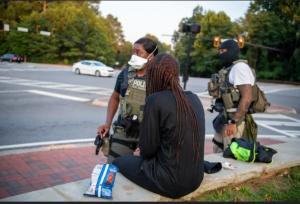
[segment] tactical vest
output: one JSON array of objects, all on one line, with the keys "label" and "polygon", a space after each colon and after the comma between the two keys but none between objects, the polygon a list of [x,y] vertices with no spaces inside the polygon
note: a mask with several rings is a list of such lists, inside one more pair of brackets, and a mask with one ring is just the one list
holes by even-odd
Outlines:
[{"label": "tactical vest", "polygon": [[[234,65],[240,62],[248,63],[247,62],[246,60],[238,60],[233,62],[233,65],[230,66],[226,68],[221,69],[217,74],[213,74],[211,80],[208,84],[208,89],[209,95],[216,99],[215,104],[215,106],[222,106],[220,107],[215,107],[221,111],[216,110],[219,112],[223,112],[224,111],[226,113],[227,119],[232,119],[233,116],[237,109],[240,98],[240,94],[238,89],[234,85],[229,82],[229,75],[230,71]],[[254,76],[255,77],[255,73],[254,69],[251,69]]]},{"label": "tactical vest", "polygon": [[114,157],[117,157],[121,155],[125,155],[132,154],[137,147],[139,139],[139,124],[143,118],[143,109],[145,104],[146,90],[146,86],[145,79],[137,78],[136,73],[130,66],[124,70],[123,75],[124,80],[121,86],[120,106],[119,111],[119,117],[117,121],[113,124],[113,128],[114,132],[110,140],[110,146],[109,151],[108,162],[112,161]]},{"label": "tactical vest", "polygon": [[124,70],[124,79],[123,84],[120,86],[123,87],[127,85],[127,89],[125,93],[125,95],[120,97],[120,112],[119,112],[122,118],[126,118],[130,117],[131,119],[136,120],[136,119],[140,122],[142,121],[143,115],[143,109],[145,104],[146,90],[146,84],[145,79],[142,79],[136,78],[136,74],[134,70],[130,70],[130,66],[128,69]]}]

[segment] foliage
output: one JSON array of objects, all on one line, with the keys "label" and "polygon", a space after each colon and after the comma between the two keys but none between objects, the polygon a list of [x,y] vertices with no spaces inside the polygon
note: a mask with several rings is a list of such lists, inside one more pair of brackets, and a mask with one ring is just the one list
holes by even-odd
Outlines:
[{"label": "foliage", "polygon": [[206,193],[195,200],[199,201],[214,201],[212,202],[221,201],[237,201],[241,202],[246,201],[250,202],[258,201],[262,202],[271,201],[299,201],[300,197],[300,166],[294,167],[272,178],[255,180],[249,181],[243,184],[236,186],[230,186]]},{"label": "foliage", "polygon": [[247,30],[249,34],[247,40],[248,41],[255,45],[262,45],[282,50],[280,52],[267,49],[259,49],[252,47],[248,49],[248,56],[252,55],[251,64],[257,71],[259,77],[269,79],[289,80],[296,81],[300,80],[299,73],[300,75],[299,57],[296,57],[299,46],[299,40],[300,6],[299,1],[290,1],[292,0],[282,1],[275,0],[273,1],[255,1],[251,3],[245,19],[245,30]]},{"label": "foliage", "polygon": [[[86,1],[82,0],[72,1],[59,1],[51,0],[29,1],[16,1],[6,0],[7,6],[3,0],[0,5],[0,20],[10,25],[10,32],[0,32],[0,55],[9,52],[25,56],[27,60],[35,62],[67,63],[68,64],[85,59],[90,59],[99,60],[111,66],[120,67],[126,64],[131,55],[132,45],[129,41],[125,41],[122,26],[117,17],[110,14],[105,17],[101,15],[99,8],[100,0],[92,0]],[[170,51],[171,47],[161,42],[155,37],[162,51]],[[17,27],[24,27],[29,28],[29,33],[17,32]],[[44,36],[39,34],[40,30],[51,32],[51,36]]]},{"label": "foliage", "polygon": [[[245,46],[241,51],[241,58],[248,60],[250,65],[256,69],[258,79],[268,79],[300,81],[300,1],[288,0],[252,0],[248,10],[243,18],[233,21],[223,12],[206,11],[200,6],[195,7],[191,17],[185,17],[179,23],[178,28],[173,34],[173,50],[170,45],[159,41],[157,37],[151,34],[145,35],[157,41],[160,52],[168,52],[175,55],[179,61],[182,69],[186,69],[189,57],[190,65],[189,72],[193,76],[209,77],[220,68],[217,49],[212,46],[213,36],[219,36],[223,38],[234,38],[238,35],[243,35],[245,39]],[[41,0],[37,1],[11,0],[2,0],[0,4],[0,20],[10,25],[10,32],[0,32],[0,55],[9,52],[23,55],[30,61],[36,62],[69,63],[84,59],[94,59],[102,61],[111,66],[121,67],[127,62],[131,54],[132,44],[124,39],[123,28],[117,17],[112,15],[102,16],[99,7],[99,0],[83,1],[85,0],[69,1]],[[189,35],[181,32],[182,23],[197,23],[201,25],[201,32],[195,35]],[[17,27],[29,27],[29,33],[18,32]],[[40,30],[52,32],[50,37],[38,34]],[[190,57],[186,54],[190,44],[191,46]]]},{"label": "foliage", "polygon": [[201,32],[195,36],[191,36],[190,42],[188,34],[183,34],[178,31],[174,33],[175,45],[175,54],[179,59],[181,63],[181,68],[186,68],[188,43],[192,44],[191,62],[190,73],[195,76],[209,77],[214,72],[219,69],[219,61],[217,55],[217,51],[212,45],[212,41],[214,36],[222,36],[222,38],[230,38],[237,28],[237,25],[235,25],[231,22],[229,17],[223,12],[219,12],[209,11],[204,12],[202,7],[199,6],[194,9],[192,18],[185,18],[180,22],[179,27],[180,29],[183,23],[196,23],[201,25]]},{"label": "foliage", "polygon": [[157,44],[158,49],[160,53],[166,52],[170,54],[172,54],[171,46],[165,43],[159,41],[157,37],[153,35],[148,33],[148,34],[145,35],[145,37],[149,38],[156,42]]},{"label": "foliage", "polygon": [[192,17],[188,18],[183,18],[179,24],[178,30],[174,32],[173,36],[174,46],[174,52],[176,56],[180,61],[182,70],[186,68],[188,40],[188,36],[179,31],[183,23],[197,23],[201,25],[201,32],[191,39],[192,46],[190,74],[194,76],[209,77],[213,73],[220,69],[217,51],[212,45],[213,37],[218,35],[223,39],[234,38],[241,34],[245,37],[246,45],[241,51],[241,58],[248,60],[250,65],[256,69],[258,79],[268,79],[285,80],[300,81],[300,48],[299,44],[300,32],[300,1],[286,0],[287,1],[275,0],[255,0],[250,3],[250,6],[244,18],[240,18],[234,22],[223,12],[204,11],[202,7],[198,6],[194,9]]},{"label": "foliage", "polygon": [[[92,59],[99,60],[109,65],[114,65],[115,61],[116,49],[115,44],[119,37],[111,34],[111,28],[109,20],[97,14],[91,7],[89,2],[81,1],[48,1],[46,10],[43,9],[43,1],[36,1],[32,2],[24,1],[9,1],[7,10],[1,7],[1,16],[5,22],[10,24],[10,32],[1,32],[0,39],[4,42],[0,46],[0,53],[11,52],[26,56],[28,60],[39,62],[57,62],[72,63],[79,60],[86,59]],[[26,33],[16,31],[17,27],[28,27],[30,32]],[[39,34],[40,30],[52,32],[51,36],[44,36]]]}]

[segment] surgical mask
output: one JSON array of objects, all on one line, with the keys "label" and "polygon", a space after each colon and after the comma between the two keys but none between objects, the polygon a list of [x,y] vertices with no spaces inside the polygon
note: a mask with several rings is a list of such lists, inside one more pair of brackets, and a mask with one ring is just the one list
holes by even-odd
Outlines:
[{"label": "surgical mask", "polygon": [[148,62],[148,59],[143,58],[136,55],[132,55],[128,63],[131,66],[135,69],[138,70],[142,69],[144,65]]},{"label": "surgical mask", "polygon": [[149,56],[153,55],[153,53],[158,49],[157,45],[154,50],[150,53],[147,59],[140,57],[134,54],[132,55],[130,61],[129,59],[128,64],[136,70],[141,70],[148,61]]}]

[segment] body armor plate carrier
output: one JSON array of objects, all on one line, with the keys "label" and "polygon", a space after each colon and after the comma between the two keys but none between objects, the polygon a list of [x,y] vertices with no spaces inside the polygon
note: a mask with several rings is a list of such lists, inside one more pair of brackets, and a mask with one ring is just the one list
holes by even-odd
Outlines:
[{"label": "body armor plate carrier", "polygon": [[109,163],[113,158],[121,155],[132,154],[137,147],[139,138],[139,124],[142,120],[146,94],[146,84],[145,79],[141,78],[137,78],[134,70],[130,67],[124,69],[123,76],[124,80],[121,85],[121,89],[126,90],[125,95],[120,95],[120,100],[119,115],[117,120],[113,124],[113,134],[110,138]]},{"label": "body armor plate carrier", "polygon": [[[233,65],[229,67],[221,69],[217,74],[212,74],[211,80],[208,84],[208,89],[209,95],[215,99],[215,103],[212,106],[211,112],[213,110],[219,112],[224,112],[227,120],[232,119],[233,115],[237,110],[238,104],[240,99],[240,95],[239,90],[235,87],[229,81],[229,73],[232,67],[236,64],[240,62],[247,63],[247,60],[238,60],[234,62],[233,61]],[[252,102],[249,108],[248,113],[253,113],[264,112],[270,104],[267,100],[262,90],[258,87],[256,83],[252,87]],[[255,70],[251,69],[254,76],[256,78]]]}]

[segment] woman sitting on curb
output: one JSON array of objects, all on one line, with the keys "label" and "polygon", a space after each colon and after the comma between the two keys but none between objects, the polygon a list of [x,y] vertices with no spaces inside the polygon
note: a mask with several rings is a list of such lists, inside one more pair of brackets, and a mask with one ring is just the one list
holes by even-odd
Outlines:
[{"label": "woman sitting on curb", "polygon": [[144,111],[144,118],[140,127],[140,133],[139,150],[135,151],[134,155],[123,156],[116,158],[113,162],[124,176],[135,183],[151,191],[167,197],[178,198],[194,191],[202,182],[204,171],[204,149],[205,123],[203,107],[197,96],[191,92],[184,92],[180,85],[179,76],[179,64],[173,57],[167,54],[158,54],[153,60],[148,63],[146,68],[147,72],[146,87],[147,94],[146,103]]}]

